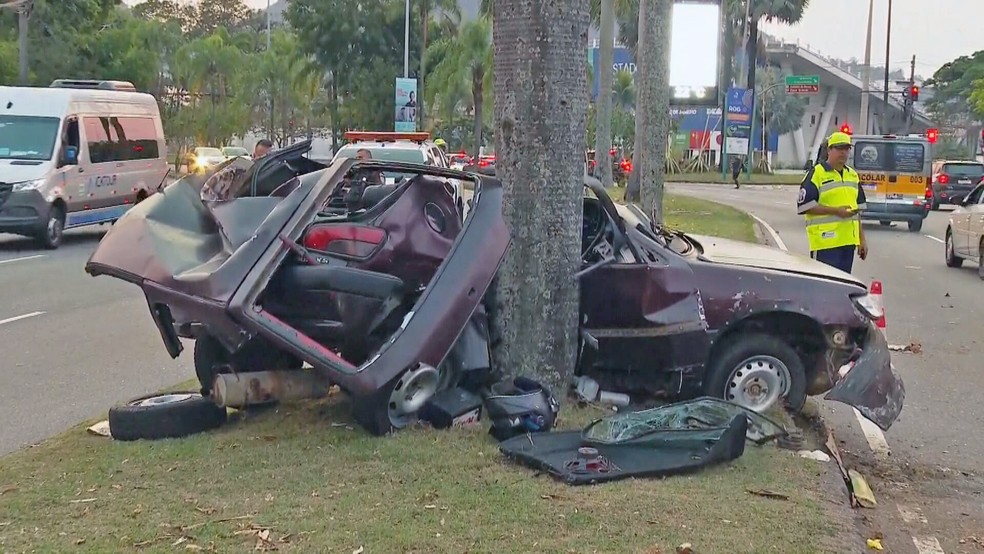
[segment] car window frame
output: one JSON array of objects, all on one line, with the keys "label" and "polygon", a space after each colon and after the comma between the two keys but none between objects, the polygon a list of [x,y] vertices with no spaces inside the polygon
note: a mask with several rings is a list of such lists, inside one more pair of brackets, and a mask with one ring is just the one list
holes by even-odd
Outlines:
[{"label": "car window frame", "polygon": [[[980,205],[981,203],[981,199],[984,198],[984,183],[983,183],[976,186],[970,193],[967,197],[967,201],[965,201],[965,206]],[[978,195],[976,199],[972,202],[970,201],[976,193]]]}]

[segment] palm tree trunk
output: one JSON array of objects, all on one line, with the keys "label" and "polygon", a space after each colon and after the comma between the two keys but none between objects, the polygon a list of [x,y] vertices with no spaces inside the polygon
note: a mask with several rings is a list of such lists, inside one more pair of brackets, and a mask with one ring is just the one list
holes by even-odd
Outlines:
[{"label": "palm tree trunk", "polygon": [[504,216],[513,241],[499,270],[490,303],[492,307],[493,363],[496,370],[511,374],[521,372],[551,388],[558,400],[563,401],[575,365],[579,323],[579,284],[575,275],[581,265],[581,224],[583,205],[583,163],[588,89],[583,68],[589,22],[589,0],[496,0],[493,7],[496,170],[496,175],[504,186]]},{"label": "palm tree trunk", "polygon": [[[746,55],[748,60],[747,87],[750,90],[755,91],[756,85],[756,76],[758,45],[758,25],[759,21],[753,17],[749,23],[749,36]],[[752,164],[754,157],[754,136],[750,136],[749,141],[749,150],[746,162],[748,168],[753,168]],[[754,114],[755,110],[751,113],[753,114],[752,121],[750,125],[750,132],[754,134],[755,122]],[[754,97],[753,103],[759,102],[760,98]]]},{"label": "palm tree trunk", "polygon": [[613,183],[611,158],[609,154],[612,146],[612,93],[613,71],[614,37],[614,0],[601,0],[601,7],[599,65],[599,85],[595,116],[596,125],[595,142],[596,177],[600,179],[605,187],[611,187]]},{"label": "palm tree trunk", "polygon": [[625,196],[625,200],[631,202],[637,202],[641,199],[640,182],[640,173],[638,163],[643,146],[644,135],[648,130],[644,122],[645,105],[642,103],[641,84],[643,77],[641,58],[645,53],[650,41],[648,27],[644,23],[648,13],[652,8],[650,4],[651,0],[639,0],[639,17],[636,50],[637,69],[635,77],[636,87],[635,133],[632,157],[632,171],[629,175]]},{"label": "palm tree trunk", "polygon": [[640,30],[645,29],[646,41],[640,53],[637,81],[639,89],[639,100],[637,104],[637,121],[641,119],[643,128],[641,134],[637,132],[637,140],[642,144],[632,171],[639,173],[640,201],[642,208],[650,210],[653,222],[662,223],[662,203],[666,169],[666,152],[669,130],[669,55],[672,0],[643,0],[647,5],[640,24]]},{"label": "palm tree trunk", "polygon": [[473,81],[472,85],[473,95],[474,119],[473,135],[474,141],[474,151],[475,163],[477,164],[483,142],[484,114],[484,76],[481,72],[473,71]]}]

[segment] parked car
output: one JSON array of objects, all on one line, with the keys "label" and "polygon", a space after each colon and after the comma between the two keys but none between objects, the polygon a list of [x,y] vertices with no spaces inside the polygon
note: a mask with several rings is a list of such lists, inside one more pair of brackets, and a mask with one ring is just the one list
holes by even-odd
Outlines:
[{"label": "parked car", "polygon": [[984,163],[977,161],[935,161],[933,165],[932,192],[932,210],[938,210],[941,204],[960,205],[960,201],[984,179]]},{"label": "parked car", "polygon": [[226,161],[228,158],[220,148],[214,147],[196,147],[187,154],[186,161],[189,172],[196,173],[203,173],[213,168],[222,162]]},{"label": "parked car", "polygon": [[[511,241],[502,215],[503,189],[495,177],[415,164],[344,159],[306,174],[297,163],[271,156],[252,164],[234,159],[209,178],[232,192],[223,202],[202,201],[198,190],[182,179],[132,211],[105,236],[85,267],[91,275],[109,275],[141,286],[168,353],[175,358],[183,349],[178,337],[195,339],[195,367],[205,396],[233,370],[239,379],[272,372],[289,376],[305,362],[352,397],[356,421],[375,435],[405,427],[429,398],[454,386],[488,387],[490,365],[486,294]],[[586,176],[582,236],[581,337],[576,374],[593,377],[606,390],[644,396],[717,395],[757,411],[769,411],[782,403],[800,410],[807,395],[821,394],[852,406],[885,430],[899,415],[904,398],[904,385],[891,366],[888,344],[873,322],[882,312],[857,278],[810,259],[761,246],[687,234],[654,224],[636,207],[615,205],[597,180]],[[471,182],[476,192],[474,205],[463,222],[445,183],[448,178]],[[344,184],[360,170],[406,174],[399,183],[356,188]],[[356,190],[340,208],[330,208],[334,196]]]},{"label": "parked car", "polygon": [[227,160],[234,157],[250,157],[251,153],[245,148],[241,147],[230,146],[222,147],[222,153],[225,159]]},{"label": "parked car", "polygon": [[958,201],[958,207],[950,215],[945,237],[945,255],[946,265],[953,268],[960,267],[965,259],[978,263],[978,275],[984,280],[984,181],[975,187],[968,195]]}]

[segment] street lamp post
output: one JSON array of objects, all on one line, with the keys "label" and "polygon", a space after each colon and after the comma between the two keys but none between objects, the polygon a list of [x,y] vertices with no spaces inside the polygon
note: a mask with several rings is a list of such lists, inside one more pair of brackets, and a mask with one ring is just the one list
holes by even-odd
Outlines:
[{"label": "street lamp post", "polygon": [[888,122],[887,117],[889,105],[889,89],[890,67],[890,44],[891,34],[892,12],[892,0],[888,0],[888,16],[886,42],[886,53],[884,77],[884,83],[883,100],[884,106],[882,110],[881,122],[882,132],[887,134],[888,130]]},{"label": "street lamp post", "polygon": [[860,128],[862,134],[868,134],[868,129],[869,113],[871,74],[871,47],[873,15],[874,0],[870,0],[866,41],[864,63],[864,71],[861,102],[860,117]]}]

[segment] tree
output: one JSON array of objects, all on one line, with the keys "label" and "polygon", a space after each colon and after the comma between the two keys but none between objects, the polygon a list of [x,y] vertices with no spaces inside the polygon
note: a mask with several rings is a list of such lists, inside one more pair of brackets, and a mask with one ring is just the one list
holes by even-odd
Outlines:
[{"label": "tree", "polygon": [[635,85],[637,94],[635,141],[632,176],[626,191],[626,200],[638,202],[650,210],[654,223],[662,223],[662,201],[665,178],[667,144],[669,132],[669,59],[672,0],[641,0],[639,32],[640,40]]},{"label": "tree", "polygon": [[[286,11],[286,19],[297,34],[302,51],[315,57],[329,76],[328,107],[332,124],[333,145],[336,149],[342,130],[339,116],[342,100],[349,101],[360,73],[370,67],[377,71],[380,64],[388,64],[397,69],[385,79],[395,84],[395,78],[402,73],[404,40],[404,2],[400,0],[291,0]],[[392,96],[382,105],[387,107],[384,112],[378,103],[359,115],[359,124],[363,118],[369,123],[384,113],[389,114],[387,129],[392,127]],[[421,47],[419,33],[411,33],[409,53],[411,60],[420,55]],[[419,13],[411,11],[411,27],[419,26]]]},{"label": "tree", "polygon": [[466,22],[459,27],[457,35],[433,44],[428,52],[428,57],[440,55],[442,60],[435,66],[429,78],[427,89],[429,104],[443,91],[453,93],[462,90],[469,90],[472,98],[474,155],[478,157],[483,141],[485,98],[491,82],[493,61],[492,34],[492,25],[488,18],[480,17],[475,20]]},{"label": "tree", "polygon": [[242,0],[200,0],[193,9],[190,23],[192,28],[186,30],[193,36],[204,36],[210,34],[221,26],[231,30],[241,29],[249,23],[254,13]]},{"label": "tree", "polygon": [[[425,96],[424,84],[427,76],[426,68],[429,30],[432,15],[437,15],[448,28],[455,29],[460,25],[460,9],[456,0],[419,0],[420,16],[422,23],[422,41],[419,71],[418,76],[418,82],[423,90],[419,90],[418,99]],[[418,101],[418,121],[423,121],[425,117],[424,108],[424,102]]]},{"label": "tree", "polygon": [[747,89],[755,89],[755,79],[757,67],[759,40],[758,25],[763,18],[766,22],[778,21],[785,24],[794,24],[801,20],[810,0],[745,0],[752,3],[748,10],[749,15],[748,26],[749,31],[746,56],[748,61]]},{"label": "tree", "polygon": [[579,286],[575,275],[580,266],[581,223],[583,206],[583,151],[588,93],[584,64],[589,20],[588,0],[557,2],[547,0],[495,0],[493,11],[497,175],[505,187],[504,216],[513,240],[494,284],[492,307],[493,357],[496,369],[510,373],[522,372],[542,382],[562,398],[567,390],[576,359],[579,322]]},{"label": "tree", "polygon": [[[784,78],[781,71],[775,65],[759,69],[758,88],[756,92],[756,118],[762,138],[764,152],[767,148],[769,135],[774,132],[780,136],[796,131],[801,128],[806,109],[805,101],[800,97],[788,94],[782,85]],[[762,160],[764,169],[771,170],[766,164],[767,157],[763,156]]]},{"label": "tree", "polygon": [[936,90],[932,99],[926,104],[930,115],[946,129],[955,131],[959,128],[966,139],[965,152],[971,155],[974,151],[984,115],[984,104],[979,103],[982,93],[974,94],[979,88],[978,84],[984,77],[984,49],[969,56],[962,56],[944,65],[928,80],[923,83],[923,87],[932,87]]}]

